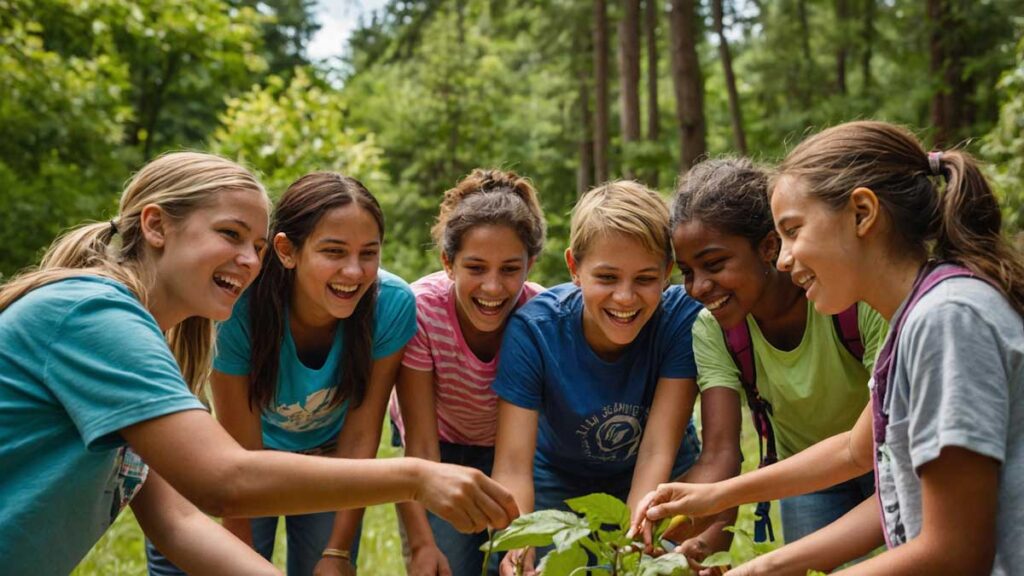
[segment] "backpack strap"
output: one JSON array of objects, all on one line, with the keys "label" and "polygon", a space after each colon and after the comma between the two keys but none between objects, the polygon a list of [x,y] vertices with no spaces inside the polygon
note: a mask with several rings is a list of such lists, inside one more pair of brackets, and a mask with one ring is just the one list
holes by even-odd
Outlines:
[{"label": "backpack strap", "polygon": [[[758,435],[759,459],[759,467],[763,467],[778,461],[774,432],[769,417],[772,412],[772,406],[760,396],[756,384],[756,372],[752,339],[749,327],[745,320],[731,329],[723,329],[726,346],[740,373],[740,381],[743,387],[755,429]],[[764,542],[767,538],[774,542],[774,533],[769,515],[770,501],[758,503],[755,521],[755,542]]]},{"label": "backpack strap", "polygon": [[858,304],[854,303],[853,305],[832,317],[834,328],[843,345],[851,355],[859,361],[863,361],[865,351],[859,328],[858,309]]}]

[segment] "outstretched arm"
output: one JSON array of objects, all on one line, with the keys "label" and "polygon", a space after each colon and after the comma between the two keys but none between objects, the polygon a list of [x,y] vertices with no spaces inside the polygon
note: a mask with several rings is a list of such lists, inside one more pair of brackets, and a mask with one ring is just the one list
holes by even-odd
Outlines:
[{"label": "outstretched arm", "polygon": [[[495,480],[506,486],[513,495],[520,510],[524,513],[533,512],[534,506],[533,460],[535,450],[539,417],[538,412],[517,406],[499,398],[498,417],[494,464],[492,476]],[[528,555],[524,564],[528,574],[533,570],[532,552],[524,550],[516,550],[507,553],[501,564],[500,573],[504,576],[516,573],[515,565],[523,555]]]}]

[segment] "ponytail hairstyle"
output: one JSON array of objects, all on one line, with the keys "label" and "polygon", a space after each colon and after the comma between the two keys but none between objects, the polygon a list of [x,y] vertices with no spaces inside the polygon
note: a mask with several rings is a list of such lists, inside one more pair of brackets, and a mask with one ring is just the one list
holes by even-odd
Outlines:
[{"label": "ponytail hairstyle", "polygon": [[582,262],[587,252],[600,237],[617,233],[626,235],[636,240],[649,252],[663,258],[665,266],[671,263],[672,257],[671,234],[668,209],[661,196],[638,182],[625,180],[610,182],[589,191],[578,201],[572,212],[570,238],[570,249],[576,262]]},{"label": "ponytail hairstyle", "polygon": [[728,235],[746,238],[755,249],[774,228],[768,195],[768,177],[766,172],[745,158],[723,158],[707,160],[696,165],[679,178],[671,208],[671,228],[690,221],[698,221]]},{"label": "ponytail hairstyle", "polygon": [[[248,396],[250,409],[270,407],[276,395],[281,344],[285,336],[285,307],[290,301],[294,288],[296,270],[285,268],[275,251],[266,261],[251,289],[249,305],[252,338],[251,359],[251,379]],[[385,230],[383,213],[377,200],[358,180],[332,172],[314,172],[299,178],[282,195],[272,215],[270,238],[282,232],[297,250],[301,249],[322,217],[331,210],[354,204],[369,213],[377,223],[382,242]],[[371,370],[374,320],[379,284],[379,279],[362,297],[350,317],[343,320],[343,340],[344,352],[339,379],[334,388],[329,405],[334,408],[349,398],[354,409],[360,405],[364,397]]]},{"label": "ponytail hairstyle", "polygon": [[[171,221],[180,222],[197,210],[210,206],[220,191],[250,190],[267,197],[263,187],[250,172],[232,161],[211,154],[192,152],[174,152],[162,155],[146,165],[128,181],[122,195],[117,216],[109,222],[83,224],[68,231],[56,239],[46,252],[39,266],[15,277],[0,289],[0,312],[29,292],[41,286],[69,278],[92,275],[106,277],[123,284],[147,307],[148,301],[147,287],[152,283],[151,270],[145,265],[146,245],[141,228],[141,214],[144,206],[156,204]],[[170,328],[165,335],[185,380],[193,392],[199,395],[209,376],[213,338],[213,323],[210,319],[193,316]]]},{"label": "ponytail hairstyle", "polygon": [[507,226],[514,231],[526,249],[529,259],[535,258],[542,250],[546,232],[546,223],[534,188],[529,181],[513,172],[494,170],[474,169],[470,174],[458,182],[455,187],[445,192],[438,219],[431,231],[435,243],[449,261],[453,262],[462,245],[463,238],[467,232],[478,226],[487,225]]},{"label": "ponytail hairstyle", "polygon": [[839,125],[821,132],[804,141],[792,151],[779,168],[776,178],[793,177],[805,184],[807,192],[837,210],[846,205],[853,190],[860,187],[871,189],[890,218],[898,249],[919,251],[927,256],[958,263],[993,282],[1019,314],[1024,314],[1024,265],[1019,254],[1001,234],[1001,214],[997,200],[977,163],[968,153],[958,150],[927,153],[912,133],[904,128],[883,122],[859,121]]}]

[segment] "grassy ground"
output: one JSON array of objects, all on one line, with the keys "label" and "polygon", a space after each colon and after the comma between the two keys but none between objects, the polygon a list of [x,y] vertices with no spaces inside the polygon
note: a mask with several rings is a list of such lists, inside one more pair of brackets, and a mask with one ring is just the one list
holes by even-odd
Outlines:
[{"label": "grassy ground", "polygon": [[[130,509],[127,509],[72,574],[76,576],[146,575],[142,533]],[[365,518],[358,565],[360,573],[372,576],[398,576],[405,574],[394,506],[388,505],[368,508]],[[744,455],[743,471],[747,471],[756,467],[758,455],[756,442],[751,426],[744,425],[742,444]],[[279,526],[273,561],[283,569],[286,555],[282,522]],[[743,506],[737,524],[748,532],[753,533],[753,506]],[[390,432],[385,430],[377,457],[395,457],[399,451],[389,445]],[[733,548],[733,559],[745,559],[753,556],[752,551],[737,540]],[[781,539],[781,524],[778,519],[778,505],[772,505],[773,525]],[[694,411],[699,415],[699,407]],[[748,419],[744,413],[744,423]]]}]

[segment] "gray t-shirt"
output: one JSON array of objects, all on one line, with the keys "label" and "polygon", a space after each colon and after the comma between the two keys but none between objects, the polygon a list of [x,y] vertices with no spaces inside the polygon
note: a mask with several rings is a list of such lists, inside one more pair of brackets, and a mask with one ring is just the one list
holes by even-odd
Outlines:
[{"label": "gray t-shirt", "polygon": [[997,521],[997,549],[992,575],[1016,574],[1024,564],[1024,412],[1024,327],[1021,317],[995,289],[979,279],[953,278],[940,283],[924,296],[910,312],[899,339],[897,356],[884,406],[889,418],[885,443],[878,452],[879,482],[887,534],[892,545],[899,545],[919,535],[922,524],[921,482],[917,472],[921,466],[937,458],[944,447],[957,446],[1000,461]]}]

